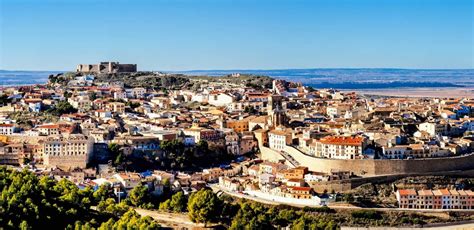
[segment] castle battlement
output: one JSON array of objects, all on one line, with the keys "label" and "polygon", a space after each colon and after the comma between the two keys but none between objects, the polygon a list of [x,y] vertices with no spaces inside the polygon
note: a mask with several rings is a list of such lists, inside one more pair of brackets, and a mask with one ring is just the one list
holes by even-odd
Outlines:
[{"label": "castle battlement", "polygon": [[118,62],[101,62],[98,64],[78,64],[76,68],[76,72],[93,73],[110,73],[129,72],[137,72],[137,65],[135,64],[121,64]]}]

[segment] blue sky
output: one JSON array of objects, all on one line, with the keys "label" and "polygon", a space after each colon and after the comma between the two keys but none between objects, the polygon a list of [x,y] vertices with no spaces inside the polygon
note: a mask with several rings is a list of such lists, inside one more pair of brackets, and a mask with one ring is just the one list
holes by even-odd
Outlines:
[{"label": "blue sky", "polygon": [[0,69],[21,70],[73,70],[78,63],[95,63],[100,61],[115,60],[124,63],[137,63],[140,70],[240,69],[325,68],[339,67],[400,68],[474,68],[474,0],[307,0],[244,0],[238,1],[216,0],[136,0],[132,1],[82,0],[0,0]]}]

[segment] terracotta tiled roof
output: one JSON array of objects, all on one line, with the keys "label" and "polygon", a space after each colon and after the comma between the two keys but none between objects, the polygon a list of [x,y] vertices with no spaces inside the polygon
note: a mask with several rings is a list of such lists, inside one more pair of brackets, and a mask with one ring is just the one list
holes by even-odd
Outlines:
[{"label": "terracotta tiled roof", "polygon": [[333,136],[330,136],[320,139],[320,142],[324,144],[341,145],[346,145],[357,146],[362,145],[362,143],[364,140],[364,138],[360,137],[351,137]]},{"label": "terracotta tiled roof", "polygon": [[423,196],[428,196],[433,195],[433,194],[432,190],[420,190],[419,192],[418,190],[418,195]]},{"label": "terracotta tiled roof", "polygon": [[416,190],[412,189],[401,189],[397,191],[399,192],[399,194],[403,196],[412,195],[417,195],[417,194]]},{"label": "terracotta tiled roof", "polygon": [[39,128],[52,129],[58,129],[59,127],[59,125],[57,124],[49,124],[47,125],[43,125],[39,126]]},{"label": "terracotta tiled roof", "polygon": [[450,192],[446,189],[439,189],[438,191],[443,195],[450,195]]},{"label": "terracotta tiled roof", "polygon": [[290,187],[292,190],[297,191],[310,191],[311,189],[311,187],[301,187],[293,186],[295,187]]}]

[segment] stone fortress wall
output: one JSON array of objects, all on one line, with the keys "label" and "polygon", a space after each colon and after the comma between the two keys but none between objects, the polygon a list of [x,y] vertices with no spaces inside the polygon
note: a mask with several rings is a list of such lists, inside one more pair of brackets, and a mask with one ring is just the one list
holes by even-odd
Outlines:
[{"label": "stone fortress wall", "polygon": [[76,72],[93,73],[111,73],[130,72],[137,72],[137,65],[135,64],[121,64],[118,62],[101,62],[98,64],[78,64],[76,68]]},{"label": "stone fortress wall", "polygon": [[[469,170],[474,169],[474,153],[461,156],[437,158],[413,159],[405,159],[401,160],[397,159],[360,159],[346,160],[334,159],[318,158],[306,155],[300,151],[290,146],[286,146],[284,150],[287,154],[294,158],[302,166],[306,166],[312,171],[329,173],[333,170],[339,170],[350,171],[357,175],[365,177],[373,176],[388,175],[418,174],[450,171]],[[262,159],[266,160],[275,161],[282,159],[273,151],[268,151],[267,147],[261,147]]]},{"label": "stone fortress wall", "polygon": [[61,155],[57,156],[47,155],[44,158],[44,164],[49,166],[52,167],[56,167],[60,168],[64,170],[71,170],[75,168],[86,168],[88,157],[85,153],[80,155]]}]

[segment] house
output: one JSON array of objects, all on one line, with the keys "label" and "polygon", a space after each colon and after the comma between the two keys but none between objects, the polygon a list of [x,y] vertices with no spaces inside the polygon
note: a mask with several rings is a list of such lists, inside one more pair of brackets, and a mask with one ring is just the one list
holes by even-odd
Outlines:
[{"label": "house", "polygon": [[60,134],[59,128],[60,130],[60,128],[58,124],[44,124],[46,125],[41,125],[37,127],[38,132],[39,130],[40,135],[43,135],[47,136],[52,135],[56,135]]},{"label": "house", "polygon": [[283,164],[279,163],[269,162],[264,162],[259,165],[259,174],[266,173],[274,175],[279,171],[287,168],[287,166]]},{"label": "house", "polygon": [[276,129],[269,132],[268,131],[268,135],[269,147],[272,149],[282,151],[286,146],[287,145],[291,145],[292,143],[292,136],[291,129],[287,129],[283,130],[279,129]]},{"label": "house", "polygon": [[214,181],[218,180],[219,177],[223,175],[223,170],[220,168],[211,168],[209,169],[204,169],[203,172],[203,179],[207,181]]},{"label": "house", "polygon": [[322,173],[315,172],[311,172],[306,174],[305,173],[304,178],[305,182],[308,183],[324,181],[328,181],[328,176],[326,174]]},{"label": "house", "polygon": [[328,136],[323,138],[322,138],[316,142],[316,156],[321,157],[339,159],[354,159],[359,158],[362,154],[366,144],[366,139],[361,136],[352,136],[348,137],[344,136]]},{"label": "house", "polygon": [[118,113],[124,113],[125,111],[125,104],[120,102],[113,102],[108,104],[107,105],[108,109],[111,111]]},{"label": "house", "polygon": [[258,176],[259,182],[259,184],[263,185],[268,184],[270,184],[274,182],[275,180],[275,175],[267,173],[263,173]]},{"label": "house", "polygon": [[15,129],[14,125],[12,124],[0,124],[0,135],[12,135],[14,133]]},{"label": "house", "polygon": [[396,191],[396,196],[399,206],[399,208],[416,208],[417,203],[417,194],[416,190],[412,189],[400,189]]},{"label": "house", "polygon": [[424,131],[426,132],[433,137],[438,135],[443,134],[447,131],[447,129],[446,125],[441,123],[435,122],[425,122],[418,125],[418,130],[420,131]]},{"label": "house", "polygon": [[290,169],[285,170],[284,173],[284,178],[287,180],[292,180],[297,179],[295,180],[300,180],[304,179],[306,173],[307,175],[308,171],[308,168],[303,166],[298,166],[298,167]]},{"label": "house", "polygon": [[397,200],[400,208],[405,208],[410,209],[414,208],[419,209],[474,209],[474,193],[470,190],[456,190],[448,189],[426,190],[421,190],[417,191],[413,189],[401,189],[396,192]]},{"label": "house", "polygon": [[305,183],[303,179],[289,179],[286,181],[286,185],[290,187],[301,187],[305,185]]},{"label": "house", "polygon": [[255,140],[253,135],[247,134],[243,134],[241,138],[240,139],[240,148],[239,150],[240,154],[244,154],[254,151],[257,146],[257,141]]},{"label": "house", "polygon": [[197,124],[193,124],[191,128],[183,130],[185,135],[194,137],[195,142],[197,143],[201,140],[210,141],[215,141],[221,138],[221,134],[218,130],[208,129],[199,127]]},{"label": "house", "polygon": [[434,195],[432,191],[433,190],[421,190],[419,191],[418,192],[418,198],[416,206],[416,208],[421,209],[430,209],[434,208]]},{"label": "house", "polygon": [[125,189],[132,189],[140,184],[141,184],[141,179],[140,174],[136,173],[118,173],[120,174],[115,174],[113,177],[117,179],[122,185]]},{"label": "house", "polygon": [[144,88],[139,87],[131,89],[131,97],[138,98],[144,98],[146,91],[146,89]]},{"label": "house", "polygon": [[95,116],[99,117],[100,118],[112,118],[112,113],[109,111],[104,110],[100,109],[95,111]]},{"label": "house", "polygon": [[28,106],[28,110],[31,112],[40,112],[42,108],[42,99],[38,98],[25,98],[27,99],[23,99],[24,104]]},{"label": "house", "polygon": [[216,93],[214,94],[210,94],[209,97],[208,102],[210,105],[219,106],[226,106],[232,104],[236,99],[235,97],[225,93]]},{"label": "house", "polygon": [[227,153],[234,155],[240,155],[240,148],[239,144],[240,138],[235,132],[230,132],[226,134],[225,135],[225,142]]},{"label": "house", "polygon": [[260,168],[259,165],[252,165],[247,171],[249,176],[256,176],[254,177],[258,176]]},{"label": "house", "polygon": [[292,186],[294,187],[287,187],[287,191],[285,195],[285,197],[289,198],[302,199],[311,199],[312,197],[312,188],[308,187]]},{"label": "house", "polygon": [[219,185],[221,188],[225,188],[226,190],[234,192],[243,190],[242,189],[242,188],[239,181],[235,179],[231,179],[227,177],[221,177],[223,176],[219,177]]}]

